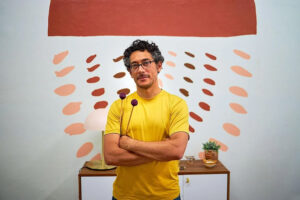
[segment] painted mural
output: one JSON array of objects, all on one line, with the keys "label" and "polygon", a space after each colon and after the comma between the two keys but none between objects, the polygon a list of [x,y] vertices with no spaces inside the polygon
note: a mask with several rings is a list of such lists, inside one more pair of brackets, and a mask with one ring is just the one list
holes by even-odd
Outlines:
[{"label": "painted mural", "polygon": [[[205,0],[199,1],[142,1],[133,0],[127,1],[116,0],[112,1],[70,1],[52,0],[50,6],[49,13],[48,36],[95,36],[99,37],[108,35],[113,36],[145,36],[149,35],[156,36],[229,37],[256,34],[256,17],[254,0],[242,0],[238,1],[220,0],[214,2]],[[173,89],[180,93],[181,97],[187,101],[190,108],[190,133],[197,134],[207,127],[206,118],[209,114],[214,112],[222,115],[224,109],[241,118],[249,113],[249,108],[243,103],[252,94],[248,94],[247,87],[253,76],[249,62],[251,57],[247,50],[230,47],[230,54],[236,58],[231,61],[204,47],[200,47],[198,52],[187,51],[184,46],[181,51],[170,49],[166,50],[164,69],[160,75],[159,84],[163,89],[165,84],[172,84]],[[53,89],[58,98],[72,97],[72,94],[76,93],[78,87],[83,86],[97,85],[89,91],[93,111],[87,114],[86,119],[82,121],[75,121],[65,126],[64,133],[73,136],[84,134],[88,130],[103,130],[107,111],[110,105],[121,92],[128,94],[134,91],[125,85],[117,83],[128,76],[125,67],[119,67],[119,71],[104,74],[114,80],[119,87],[113,92],[117,95],[115,99],[108,99],[105,95],[107,91],[113,89],[108,85],[102,84],[101,70],[107,66],[102,65],[101,59],[97,59],[99,52],[95,52],[88,56],[84,55],[79,58],[83,61],[67,67],[64,63],[73,52],[66,50],[50,56],[55,67],[54,74],[59,80],[64,83]],[[218,127],[223,134],[227,134],[231,137],[239,137],[242,131],[239,124],[224,116],[222,121],[216,121],[214,125]],[[81,106],[85,103],[74,99],[58,110],[64,117],[73,116],[81,112]],[[224,68],[240,81],[238,85],[234,82],[224,91],[217,90],[215,85],[222,84],[225,78],[219,73],[224,73]],[[85,141],[78,149],[75,155],[79,158],[89,155],[95,147],[94,141]],[[225,99],[227,106],[217,110],[214,103],[216,98],[222,98],[223,93],[229,94],[231,98]],[[110,66],[118,66],[123,65],[122,56],[104,55],[110,57]],[[230,148],[213,133],[208,138],[212,141],[216,141],[221,147],[221,151],[225,152]],[[77,69],[81,70],[85,81],[81,82],[72,77],[72,72]],[[101,155],[98,153],[93,155],[91,160],[100,159]],[[203,158],[203,152],[199,151],[199,158]],[[240,60],[243,65],[237,64],[234,60]],[[104,52],[104,47],[98,51]],[[137,19],[137,15],[142,17]],[[64,82],[64,78],[69,81]]]}]

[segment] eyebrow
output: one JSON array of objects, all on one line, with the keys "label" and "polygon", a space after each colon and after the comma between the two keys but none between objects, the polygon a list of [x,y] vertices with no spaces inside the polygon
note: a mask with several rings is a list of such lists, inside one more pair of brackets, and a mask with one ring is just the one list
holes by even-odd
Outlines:
[{"label": "eyebrow", "polygon": [[[150,60],[152,59],[146,58],[145,58],[141,60],[141,62]],[[132,62],[131,64],[135,63],[139,63],[136,61]]]}]

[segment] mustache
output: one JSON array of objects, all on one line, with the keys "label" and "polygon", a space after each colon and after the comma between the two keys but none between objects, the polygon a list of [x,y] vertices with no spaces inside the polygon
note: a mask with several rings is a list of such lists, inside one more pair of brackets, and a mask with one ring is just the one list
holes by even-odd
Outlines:
[{"label": "mustache", "polygon": [[144,74],[142,74],[138,76],[137,79],[144,78],[149,78],[151,76]]}]

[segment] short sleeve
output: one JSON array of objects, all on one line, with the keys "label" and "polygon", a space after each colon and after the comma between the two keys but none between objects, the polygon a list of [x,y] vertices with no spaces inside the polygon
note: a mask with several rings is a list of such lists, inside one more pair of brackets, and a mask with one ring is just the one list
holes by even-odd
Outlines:
[{"label": "short sleeve", "polygon": [[120,100],[116,100],[111,106],[108,113],[106,126],[104,135],[105,134],[115,133],[120,134],[120,117],[121,113],[120,112],[121,108],[120,107]]},{"label": "short sleeve", "polygon": [[188,107],[185,101],[182,99],[178,97],[177,97],[171,106],[170,128],[169,133],[171,135],[177,132],[186,132],[188,135],[189,133],[189,118]]}]

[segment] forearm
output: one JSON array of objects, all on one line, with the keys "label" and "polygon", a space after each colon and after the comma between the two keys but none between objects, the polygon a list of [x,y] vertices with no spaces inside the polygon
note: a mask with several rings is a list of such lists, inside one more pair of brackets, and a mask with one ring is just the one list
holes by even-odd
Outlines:
[{"label": "forearm", "polygon": [[113,151],[108,153],[105,153],[105,162],[110,165],[121,166],[134,166],[144,164],[153,161],[153,159],[146,157],[145,156],[136,154],[120,148],[118,148]]},{"label": "forearm", "polygon": [[122,137],[120,141],[120,147],[128,151],[133,152],[139,155],[156,160],[161,161],[180,160],[183,156],[186,146],[188,139],[188,137],[186,133],[180,132],[180,134],[177,134],[169,139],[164,141],[152,142],[147,142],[135,140],[127,137],[125,138]]},{"label": "forearm", "polygon": [[133,166],[142,164],[147,163],[153,161],[152,159],[133,153],[119,147],[119,143],[120,137],[118,134],[110,134],[104,136],[104,157],[106,164],[120,166]]}]

